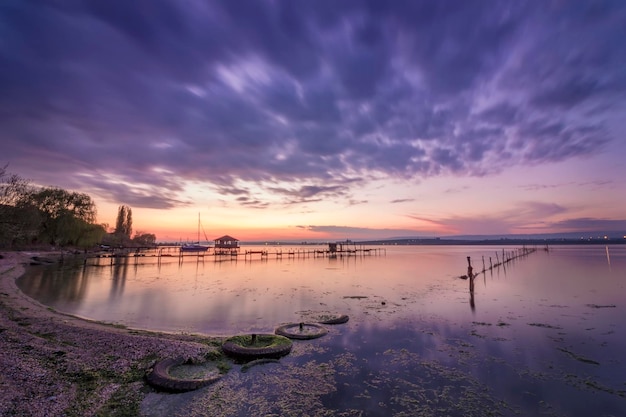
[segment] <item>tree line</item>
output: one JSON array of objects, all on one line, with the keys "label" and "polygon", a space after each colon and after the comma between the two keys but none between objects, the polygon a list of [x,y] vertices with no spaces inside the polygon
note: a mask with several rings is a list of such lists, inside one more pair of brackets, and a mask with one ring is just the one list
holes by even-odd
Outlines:
[{"label": "tree line", "polygon": [[156,238],[153,234],[138,232],[131,240],[132,226],[132,210],[127,206],[120,206],[115,229],[112,233],[107,233],[108,225],[96,223],[96,206],[90,195],[65,190],[57,187],[36,187],[30,181],[6,171],[6,165],[0,168],[0,247],[11,248],[46,245],[58,247],[71,247],[86,248],[104,244],[147,246],[155,244]]}]

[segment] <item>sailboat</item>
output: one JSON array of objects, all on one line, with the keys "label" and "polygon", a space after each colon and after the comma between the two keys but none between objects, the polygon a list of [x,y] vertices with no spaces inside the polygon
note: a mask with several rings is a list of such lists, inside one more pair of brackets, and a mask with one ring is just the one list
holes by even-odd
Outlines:
[{"label": "sailboat", "polygon": [[198,215],[198,226],[197,237],[198,239],[196,243],[191,243],[183,244],[180,249],[183,252],[205,252],[211,247],[208,245],[201,245],[200,242],[200,227],[201,229],[200,212]]}]

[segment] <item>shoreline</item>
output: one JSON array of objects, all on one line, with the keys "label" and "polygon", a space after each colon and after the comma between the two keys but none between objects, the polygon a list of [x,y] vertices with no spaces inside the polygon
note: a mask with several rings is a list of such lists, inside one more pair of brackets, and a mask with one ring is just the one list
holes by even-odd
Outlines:
[{"label": "shoreline", "polygon": [[16,283],[34,257],[53,258],[60,254],[40,251],[10,252],[0,252],[0,342],[3,348],[0,352],[0,415],[59,416],[126,415],[138,415],[141,402],[150,390],[144,378],[146,372],[156,360],[180,356],[192,360],[201,360],[219,351],[221,338],[196,335],[164,333],[130,329],[77,317],[58,312],[30,298],[20,291]]}]

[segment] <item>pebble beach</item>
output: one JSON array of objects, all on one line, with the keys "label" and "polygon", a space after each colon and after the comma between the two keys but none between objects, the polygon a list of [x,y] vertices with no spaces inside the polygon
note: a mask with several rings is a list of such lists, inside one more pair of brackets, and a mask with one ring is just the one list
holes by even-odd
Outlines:
[{"label": "pebble beach", "polygon": [[135,330],[87,320],[59,313],[24,295],[17,287],[16,281],[34,259],[56,262],[60,254],[31,252],[0,252],[0,360],[0,416],[82,416],[105,415],[137,415],[143,398],[150,390],[145,381],[146,371],[159,359],[181,356],[190,360],[201,360],[218,349],[220,340],[196,335],[156,333]]}]

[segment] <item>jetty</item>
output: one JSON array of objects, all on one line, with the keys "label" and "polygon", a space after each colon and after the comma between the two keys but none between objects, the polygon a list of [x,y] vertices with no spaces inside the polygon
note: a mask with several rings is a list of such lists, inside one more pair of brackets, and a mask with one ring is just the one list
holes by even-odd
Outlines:
[{"label": "jetty", "polygon": [[235,249],[218,248],[214,247],[209,249],[205,252],[201,251],[195,252],[183,251],[180,246],[134,247],[122,247],[112,248],[98,252],[85,254],[84,263],[97,264],[109,263],[114,264],[116,260],[121,259],[127,260],[132,259],[136,263],[151,258],[159,262],[166,260],[182,262],[194,260],[199,261],[209,260],[215,262],[243,260],[245,261],[274,259],[278,260],[287,258],[298,259],[323,257],[328,258],[356,257],[363,256],[386,255],[386,249],[377,247],[366,247],[356,244],[333,243],[326,245],[282,248],[282,247],[261,248],[257,246],[252,246],[248,248],[240,246]]}]

